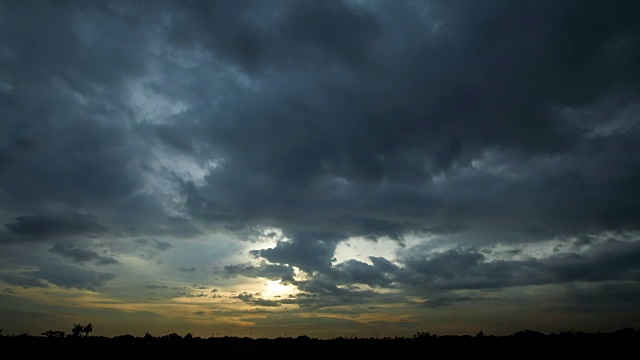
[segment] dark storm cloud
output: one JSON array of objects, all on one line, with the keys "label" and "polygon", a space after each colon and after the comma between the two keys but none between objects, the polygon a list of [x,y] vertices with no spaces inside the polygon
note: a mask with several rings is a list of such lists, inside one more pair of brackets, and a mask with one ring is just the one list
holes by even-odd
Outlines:
[{"label": "dark storm cloud", "polygon": [[444,290],[478,289],[547,284],[558,284],[575,281],[597,282],[602,281],[640,281],[638,275],[640,255],[638,242],[620,242],[600,244],[583,253],[563,253],[540,259],[531,258],[522,260],[499,260],[489,261],[485,255],[472,248],[457,248],[439,253],[414,253],[401,260],[406,267],[396,280],[401,284],[408,284],[413,288]]},{"label": "dark storm cloud", "polygon": [[459,297],[453,298],[443,297],[441,298],[434,299],[423,302],[423,306],[430,308],[449,307],[453,305],[453,304],[469,302],[474,302],[479,301],[479,299],[470,297]]},{"label": "dark storm cloud", "polygon": [[138,239],[134,241],[140,245],[144,246],[148,245],[158,250],[164,251],[170,249],[174,246],[173,245],[167,242],[160,241],[158,240],[142,239]]},{"label": "dark storm cloud", "polygon": [[[606,304],[621,309],[635,309],[637,305],[637,299],[640,294],[640,283],[636,282],[632,283],[622,281],[618,282],[612,282],[591,284],[591,286],[583,287],[577,287],[569,284],[565,288],[566,293],[565,298],[569,300],[569,307],[576,307],[580,310],[591,310],[604,307],[601,304]],[[561,306],[551,306],[551,310],[560,310]]]},{"label": "dark storm cloud", "polygon": [[154,128],[156,132],[158,139],[172,148],[185,153],[191,153],[195,151],[194,144],[189,141],[190,133],[182,134],[178,131],[181,130],[174,127],[170,127],[166,125],[159,125]]},{"label": "dark storm cloud", "polygon": [[[8,12],[2,37],[7,54],[1,58],[3,79],[12,88],[4,97],[1,149],[4,160],[0,164],[2,172],[13,176],[2,177],[0,185],[16,206],[40,205],[47,200],[76,205],[119,196],[136,189],[136,179],[127,176],[128,159],[125,133],[116,120],[101,121],[110,118],[127,116],[121,112],[124,99],[118,91],[124,76],[145,72],[140,50],[132,41],[139,32],[109,7],[67,7],[63,4],[47,3],[10,3],[3,6]],[[11,146],[18,141],[25,146]]]},{"label": "dark storm cloud", "polygon": [[[314,63],[323,73],[305,73],[288,84],[267,75],[254,77],[259,89],[269,88],[269,97],[248,90],[237,93],[245,102],[242,108],[222,108],[219,119],[210,123],[209,139],[226,161],[206,178],[207,185],[187,192],[193,214],[212,221],[266,222],[283,227],[336,228],[347,235],[398,236],[407,230],[425,228],[482,226],[490,218],[505,218],[509,228],[525,238],[524,229],[541,226],[552,234],[558,231],[575,232],[586,226],[598,229],[638,225],[634,221],[637,210],[625,192],[609,181],[633,182],[635,159],[616,148],[617,141],[637,137],[635,128],[604,138],[585,137],[586,129],[569,124],[556,108],[592,108],[605,97],[627,96],[627,106],[637,101],[635,84],[626,75],[637,77],[636,65],[623,59],[637,47],[637,27],[622,5],[609,6],[601,19],[598,7],[590,3],[487,3],[462,6],[439,1],[428,5],[424,20],[409,11],[394,11],[395,19],[382,10],[393,5],[374,3],[366,9],[380,21],[371,52],[353,72],[332,61]],[[512,169],[517,177],[476,166],[469,161],[496,153],[496,168]],[[390,40],[406,26],[413,26],[412,36],[391,44]],[[433,176],[443,174],[454,181],[429,188]],[[639,153],[633,142],[624,141],[628,154]],[[603,25],[586,32],[573,32],[602,21]],[[593,193],[577,187],[575,181],[580,179]],[[547,156],[560,160],[544,163]]]},{"label": "dark storm cloud", "polygon": [[291,65],[304,67],[322,60],[343,62],[358,64],[366,55],[377,34],[378,27],[375,19],[369,14],[338,0],[330,0],[310,3],[277,1],[269,3],[257,1],[246,1],[232,2],[215,0],[204,3],[196,1],[171,2],[176,11],[172,15],[172,22],[169,29],[169,38],[173,43],[189,47],[196,44],[204,46],[233,65],[239,65],[246,71],[253,73],[272,66],[281,67]]},{"label": "dark storm cloud", "polygon": [[70,258],[76,262],[81,263],[89,261],[94,261],[98,265],[103,265],[116,264],[119,262],[117,260],[111,257],[107,257],[101,256],[97,253],[93,251],[76,247],[72,245],[66,244],[55,244],[49,251],[54,252]]},{"label": "dark storm cloud", "polygon": [[34,277],[27,273],[19,273],[17,274],[4,274],[0,275],[0,279],[8,284],[20,286],[25,288],[38,287],[48,287],[47,283],[41,279]]},{"label": "dark storm cloud", "polygon": [[106,232],[108,228],[100,224],[96,221],[95,217],[87,215],[74,213],[69,213],[61,216],[43,215],[43,214],[28,216],[18,216],[13,223],[5,224],[5,227],[13,234],[19,235],[22,238],[37,240],[45,239],[51,237],[85,235],[97,234]]},{"label": "dark storm cloud", "polygon": [[39,3],[8,3],[1,5],[7,15],[3,21],[0,81],[4,89],[0,94],[0,117],[7,119],[0,124],[0,171],[11,176],[0,176],[0,192],[4,210],[21,217],[7,227],[11,232],[46,236],[45,231],[62,231],[83,230],[81,222],[90,220],[71,215],[60,220],[61,213],[84,213],[94,217],[91,221],[108,227],[112,235],[162,233],[194,234],[199,232],[176,216],[167,216],[159,199],[144,190],[148,183],[148,176],[159,178],[166,175],[154,173],[148,165],[152,158],[144,126],[136,123],[136,104],[132,104],[134,84],[148,74],[151,42],[150,32],[154,31],[154,17],[161,14],[155,11],[145,12],[136,3],[112,2],[100,4],[74,4],[63,2],[43,2]]},{"label": "dark storm cloud", "polygon": [[339,283],[348,284],[365,284],[374,287],[380,287],[385,288],[390,287],[396,279],[397,274],[401,271],[398,266],[383,258],[372,256],[368,258],[372,261],[372,265],[352,259],[338,264],[334,266],[335,271],[332,274]]},{"label": "dark storm cloud", "polygon": [[41,268],[35,271],[25,271],[20,274],[35,281],[41,281],[43,280],[64,288],[75,288],[95,291],[96,288],[101,286],[105,283],[115,278],[115,275],[108,273],[98,272],[89,268],[72,265],[58,264],[53,265],[42,265]]},{"label": "dark storm cloud", "polygon": [[626,281],[640,281],[640,245],[638,241],[629,243],[625,242],[614,241],[595,247],[595,249],[585,254],[570,254],[551,258],[544,266],[553,272],[563,281],[579,280],[586,281],[606,281],[611,280]]},{"label": "dark storm cloud", "polygon": [[454,3],[440,2],[433,7],[438,17],[443,17],[443,26],[452,33],[449,49],[456,52],[455,61],[448,70],[452,84],[436,104],[445,115],[457,104],[465,104],[452,114],[459,119],[479,119],[475,126],[469,120],[462,123],[479,140],[530,152],[562,151],[575,145],[581,135],[555,122],[548,112],[548,105],[576,106],[589,104],[613,90],[637,90],[638,67],[628,57],[637,58],[638,36],[640,28],[627,12],[637,10],[638,5],[631,2],[621,2],[607,6],[594,2],[579,2],[571,1],[526,3],[510,2],[488,2],[479,7],[463,1]]},{"label": "dark storm cloud", "polygon": [[251,254],[261,257],[273,263],[288,264],[292,266],[296,266],[303,270],[308,272],[319,271],[328,271],[331,267],[331,260],[336,249],[337,242],[340,238],[339,235],[331,232],[319,233],[299,233],[290,241],[279,241],[275,247],[267,249],[257,250],[252,250]]}]

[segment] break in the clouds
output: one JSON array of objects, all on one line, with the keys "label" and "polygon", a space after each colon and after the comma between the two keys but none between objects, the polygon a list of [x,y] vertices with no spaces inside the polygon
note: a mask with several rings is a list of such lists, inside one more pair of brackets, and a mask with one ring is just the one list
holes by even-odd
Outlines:
[{"label": "break in the clouds", "polygon": [[[27,300],[64,327],[86,318],[116,334],[136,331],[209,333],[210,328],[281,329],[321,333],[335,324],[345,331],[365,331],[384,322],[389,332],[412,333],[428,322],[434,332],[476,333],[482,325],[486,333],[521,330],[534,320],[538,329],[565,330],[569,327],[601,331],[623,326],[640,326],[637,318],[640,272],[640,65],[640,26],[635,15],[640,9],[634,1],[597,2],[593,1],[242,1],[0,2],[0,36],[0,279],[6,296]],[[4,328],[39,332],[48,326],[15,317]],[[17,302],[2,300],[3,311],[12,311]],[[130,313],[132,326],[115,322]],[[446,317],[454,309],[455,321]]]}]

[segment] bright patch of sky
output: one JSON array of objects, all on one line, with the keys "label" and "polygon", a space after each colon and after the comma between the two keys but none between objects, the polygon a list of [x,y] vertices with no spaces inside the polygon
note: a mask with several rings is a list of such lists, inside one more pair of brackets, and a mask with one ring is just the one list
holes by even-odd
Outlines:
[{"label": "bright patch of sky", "polygon": [[145,122],[157,124],[171,123],[172,117],[187,111],[188,107],[186,103],[179,99],[173,99],[151,89],[145,81],[135,81],[130,84],[130,104],[135,113],[135,121],[140,122]]},{"label": "bright patch of sky", "polygon": [[258,230],[257,233],[252,234],[246,239],[250,242],[246,249],[247,252],[253,250],[258,250],[270,248],[274,248],[278,242],[285,242],[291,240],[287,238],[281,229],[274,227],[265,227],[265,228]]},{"label": "bright patch of sky", "polygon": [[334,265],[348,260],[353,259],[372,265],[372,263],[369,257],[382,257],[390,261],[396,260],[396,251],[401,248],[398,242],[390,239],[386,239],[382,238],[374,241],[360,237],[352,237],[347,240],[342,242],[337,245],[334,257],[335,258]]},{"label": "bright patch of sky", "polygon": [[261,291],[261,293],[264,298],[268,298],[285,297],[299,292],[295,286],[291,285],[287,285],[283,284],[279,281],[268,280],[265,284],[265,290]]}]

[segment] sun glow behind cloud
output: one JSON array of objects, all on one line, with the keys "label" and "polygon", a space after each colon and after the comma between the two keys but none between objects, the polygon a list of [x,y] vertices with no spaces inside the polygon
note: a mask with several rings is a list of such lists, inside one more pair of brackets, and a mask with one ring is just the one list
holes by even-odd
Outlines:
[{"label": "sun glow behind cloud", "polygon": [[294,295],[299,292],[295,286],[282,284],[281,281],[268,280],[265,285],[266,289],[262,294],[265,298],[277,298],[286,297],[290,295]]}]

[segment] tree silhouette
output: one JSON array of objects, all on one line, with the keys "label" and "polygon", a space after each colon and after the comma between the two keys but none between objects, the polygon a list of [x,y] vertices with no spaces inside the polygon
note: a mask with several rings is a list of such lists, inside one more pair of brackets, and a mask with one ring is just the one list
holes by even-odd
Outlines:
[{"label": "tree silhouette", "polygon": [[[609,354],[604,358],[619,359],[628,358],[628,354],[635,350],[640,340],[640,330],[625,328],[615,332],[605,333],[568,332],[548,335],[532,330],[526,330],[510,335],[493,336],[480,331],[475,335],[437,335],[428,331],[418,331],[414,337],[385,337],[380,341],[365,337],[338,337],[328,340],[312,338],[306,335],[271,339],[265,338],[253,339],[249,337],[212,337],[204,340],[188,332],[183,338],[176,333],[155,337],[148,333],[142,338],[127,334],[110,338],[99,336],[83,339],[93,331],[93,324],[74,324],[72,333],[61,338],[62,331],[49,330],[42,333],[46,338],[25,333],[18,335],[0,334],[0,346],[5,353],[19,353],[23,359],[46,359],[50,358],[73,359],[98,353],[100,358],[118,358],[125,354],[143,354],[149,358],[178,358],[191,359],[211,357],[211,349],[215,348],[219,358],[258,358],[268,354],[278,354],[278,358],[284,360],[305,359],[314,360],[318,359],[345,360],[357,357],[363,360],[373,359],[384,360],[425,358],[426,353],[429,358],[469,359],[487,356],[497,360],[512,359],[515,352],[518,359],[565,358],[593,358],[594,354]],[[478,336],[486,339],[477,340]]]},{"label": "tree silhouette", "polygon": [[88,336],[89,333],[93,331],[93,325],[92,323],[88,323],[87,325],[82,328],[82,332],[85,333],[85,336]]},{"label": "tree silhouette", "polygon": [[72,336],[76,337],[80,336],[83,332],[87,337],[89,333],[93,331],[93,324],[89,323],[85,326],[83,326],[80,324],[74,323],[74,325],[72,329]]},{"label": "tree silhouette", "polygon": [[432,336],[431,332],[427,331],[421,332],[419,331],[415,333],[417,334],[412,335],[415,340],[422,340],[422,341],[437,337],[437,335],[433,334]]},{"label": "tree silhouette", "polygon": [[74,323],[74,325],[71,331],[72,332],[72,336],[77,337],[83,332],[83,328],[85,328],[80,324]]},{"label": "tree silhouette", "polygon": [[48,330],[42,333],[42,335],[46,337],[53,338],[61,338],[65,336],[65,332],[57,330],[57,331],[52,330]]}]

